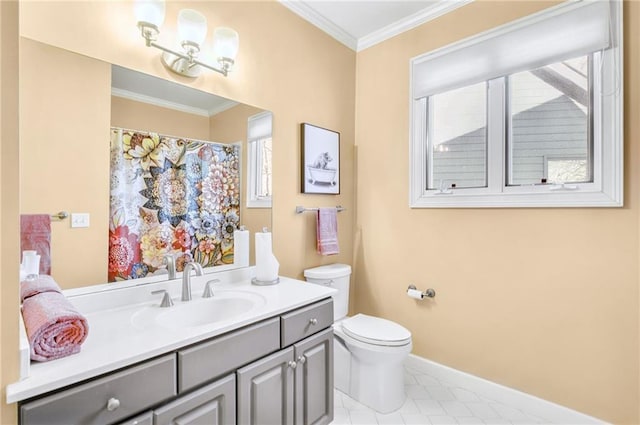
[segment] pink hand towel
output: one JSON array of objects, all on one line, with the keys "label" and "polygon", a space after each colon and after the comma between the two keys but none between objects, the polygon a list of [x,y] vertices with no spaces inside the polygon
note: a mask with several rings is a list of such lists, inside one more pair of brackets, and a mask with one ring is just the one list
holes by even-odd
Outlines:
[{"label": "pink hand towel", "polygon": [[51,240],[51,217],[47,214],[28,214],[20,216],[21,236],[21,252],[27,250],[35,250],[40,257],[40,273],[50,275],[51,273],[51,254],[50,250]]},{"label": "pink hand towel", "polygon": [[48,361],[78,353],[88,334],[88,324],[86,318],[80,314],[66,298],[63,294],[56,292],[44,292],[25,299],[22,306],[22,313],[30,345],[31,359],[37,361]]},{"label": "pink hand towel", "polygon": [[337,228],[337,208],[319,208],[317,216],[317,252],[322,255],[329,255],[338,254],[339,250]]},{"label": "pink hand towel", "polygon": [[62,293],[61,289],[52,277],[47,275],[41,275],[34,280],[29,281],[25,280],[20,283],[20,299],[22,303],[25,299],[43,292],[55,292]]}]

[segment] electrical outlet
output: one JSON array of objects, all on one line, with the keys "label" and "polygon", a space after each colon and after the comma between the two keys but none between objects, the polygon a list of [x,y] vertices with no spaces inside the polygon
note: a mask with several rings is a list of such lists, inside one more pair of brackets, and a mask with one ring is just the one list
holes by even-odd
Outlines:
[{"label": "electrical outlet", "polygon": [[74,228],[84,228],[89,227],[90,223],[90,214],[88,213],[72,213],[71,216],[71,227]]}]

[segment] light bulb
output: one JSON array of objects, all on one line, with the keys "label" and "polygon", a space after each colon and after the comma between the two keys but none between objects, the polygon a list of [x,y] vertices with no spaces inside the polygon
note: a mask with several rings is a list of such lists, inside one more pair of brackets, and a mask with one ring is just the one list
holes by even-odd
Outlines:
[{"label": "light bulb", "polygon": [[235,30],[225,27],[217,27],[214,32],[214,54],[217,59],[229,59],[234,61],[238,52],[239,46],[239,35]]},{"label": "light bulb", "polygon": [[165,4],[164,0],[136,0],[134,4],[134,12],[137,22],[145,22],[154,25],[158,28],[163,24],[165,17]]},{"label": "light bulb", "polygon": [[200,46],[206,37],[207,29],[207,24],[206,17],[201,13],[191,9],[184,9],[179,11],[178,22],[178,32],[181,42],[189,42]]}]

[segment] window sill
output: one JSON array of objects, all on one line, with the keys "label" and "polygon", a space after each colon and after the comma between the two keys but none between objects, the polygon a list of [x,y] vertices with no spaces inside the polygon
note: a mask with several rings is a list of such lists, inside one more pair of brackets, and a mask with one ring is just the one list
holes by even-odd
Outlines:
[{"label": "window sill", "polygon": [[272,207],[272,203],[271,199],[266,199],[268,200],[248,200],[247,203],[246,208],[270,208]]},{"label": "window sill", "polygon": [[623,207],[622,194],[609,195],[603,192],[567,192],[533,193],[471,194],[453,190],[451,193],[442,194],[430,191],[411,199],[410,208],[520,208],[597,207]]}]

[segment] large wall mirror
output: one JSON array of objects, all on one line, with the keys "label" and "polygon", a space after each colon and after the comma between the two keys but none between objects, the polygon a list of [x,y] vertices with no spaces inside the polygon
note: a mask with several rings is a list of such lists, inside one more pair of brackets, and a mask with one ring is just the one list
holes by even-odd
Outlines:
[{"label": "large wall mirror", "polygon": [[[174,82],[110,64],[22,37],[20,48],[20,132],[21,214],[85,213],[89,215],[89,227],[72,227],[71,217],[63,220],[53,219],[51,223],[51,274],[63,288],[69,288],[104,283],[109,280],[110,242],[110,229],[114,229],[112,153],[110,140],[114,127],[142,134],[153,133],[168,137],[167,143],[181,143],[186,139],[198,143],[214,142],[213,148],[229,146],[228,152],[238,153],[238,181],[228,183],[239,185],[239,199],[237,203],[237,227],[243,226],[252,233],[271,227],[270,198],[272,194],[270,177],[271,131],[271,114],[263,109],[226,99]],[[134,156],[152,154],[153,143],[127,140]],[[232,264],[208,268],[212,272],[233,268]],[[168,220],[164,223],[174,228],[180,225],[180,220]],[[143,189],[131,187],[135,195],[144,197]],[[162,265],[157,264],[156,276],[164,273]],[[254,265],[252,244],[248,263]],[[163,164],[152,163],[153,170],[161,169]],[[145,159],[157,159],[158,155],[153,155]]]}]

